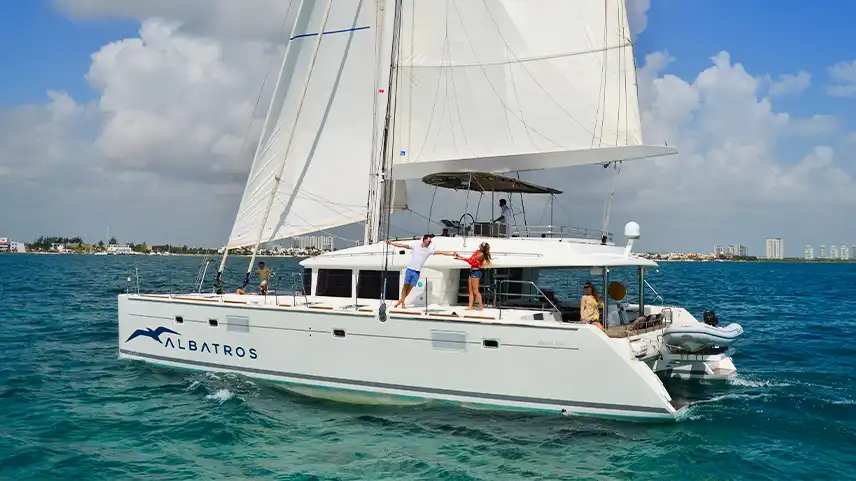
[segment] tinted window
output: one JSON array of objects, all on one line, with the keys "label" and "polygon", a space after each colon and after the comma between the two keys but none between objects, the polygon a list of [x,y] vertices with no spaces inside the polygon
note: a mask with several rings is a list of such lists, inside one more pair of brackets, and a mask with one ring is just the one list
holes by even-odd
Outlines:
[{"label": "tinted window", "polygon": [[352,271],[343,269],[318,269],[318,278],[316,288],[316,296],[340,297],[344,297],[348,298],[352,296]]},{"label": "tinted window", "polygon": [[386,271],[384,276],[384,271],[360,271],[358,275],[357,296],[362,299],[380,299],[383,288],[383,281],[385,277],[387,281],[386,292],[386,300],[397,300],[399,295],[398,291],[399,287],[400,271]]},{"label": "tinted window", "polygon": [[312,279],[312,269],[306,267],[303,272],[303,278],[302,280],[303,284],[304,294],[311,295]]}]

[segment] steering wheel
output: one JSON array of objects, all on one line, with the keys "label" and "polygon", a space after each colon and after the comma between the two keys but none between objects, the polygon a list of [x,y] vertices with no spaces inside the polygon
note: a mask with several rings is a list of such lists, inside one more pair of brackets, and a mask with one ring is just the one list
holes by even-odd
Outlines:
[{"label": "steering wheel", "polygon": [[[468,234],[474,226],[475,220],[473,216],[469,213],[464,213],[461,217],[459,221],[459,233],[463,233],[464,236],[468,235]],[[469,221],[465,222],[465,218],[469,218]]]}]

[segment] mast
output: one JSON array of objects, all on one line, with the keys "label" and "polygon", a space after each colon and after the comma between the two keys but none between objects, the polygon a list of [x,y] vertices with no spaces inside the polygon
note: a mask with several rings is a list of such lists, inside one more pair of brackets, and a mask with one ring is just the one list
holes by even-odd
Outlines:
[{"label": "mast", "polygon": [[396,59],[398,54],[401,18],[401,0],[391,0],[394,8],[388,83],[386,90],[386,112],[384,120],[381,149],[377,161],[373,163],[372,176],[372,190],[369,195],[369,208],[365,240],[367,244],[379,241],[387,229],[388,213],[391,207],[393,182],[387,178],[392,166],[390,151],[392,143],[395,96],[393,92],[396,82]]},{"label": "mast", "polygon": [[[385,6],[386,0],[376,0],[376,23],[377,27],[375,38],[375,59],[376,66],[374,78],[373,124],[371,154],[372,158],[369,175],[369,192],[366,200],[367,204],[366,217],[364,227],[364,244],[369,246],[376,238],[374,234],[375,228],[374,221],[377,216],[374,212],[379,189],[379,176],[383,153],[378,151],[378,104],[381,99],[389,97],[389,92],[381,90],[382,61],[384,44]],[[383,91],[383,96],[379,95]]]},{"label": "mast", "polygon": [[258,248],[261,242],[266,224],[278,190],[288,157],[288,152],[290,148],[308,89],[322,40],[324,38],[326,26],[332,6],[333,0],[328,0],[321,26],[307,71],[306,77],[302,87],[301,94],[299,99],[296,113],[290,127],[288,139],[284,151],[271,191],[259,231],[258,236],[253,248],[251,257],[245,277],[244,284],[246,287],[254,263]]}]

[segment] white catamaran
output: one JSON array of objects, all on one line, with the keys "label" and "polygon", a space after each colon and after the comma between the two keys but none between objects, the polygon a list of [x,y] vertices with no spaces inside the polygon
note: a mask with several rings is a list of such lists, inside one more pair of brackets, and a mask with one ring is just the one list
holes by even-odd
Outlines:
[{"label": "white catamaran", "polygon": [[[226,252],[302,234],[365,221],[365,244],[304,260],[301,293],[232,293],[141,294],[139,290],[118,296],[119,356],[179,368],[234,372],[278,382],[300,393],[362,402],[411,403],[439,400],[475,407],[504,408],[644,420],[678,420],[687,407],[672,399],[662,380],[671,377],[722,379],[735,375],[730,345],[743,331],[733,324],[721,337],[713,314],[700,321],[683,308],[650,305],[645,298],[645,270],[657,264],[631,252],[640,227],[631,221],[625,227],[626,245],[616,245],[605,231],[490,223],[463,209],[460,219],[442,221],[447,230],[433,240],[438,250],[470,255],[482,241],[490,243],[494,258],[481,281],[487,306],[481,311],[466,310],[468,265],[449,256],[430,256],[403,309],[394,308],[411,253],[386,244],[390,213],[408,208],[405,181],[421,180],[438,188],[485,193],[556,194],[560,191],[508,177],[504,173],[618,162],[674,154],[673,147],[643,145],[632,47],[624,0],[302,0],[299,8]],[[562,300],[538,285],[539,274],[570,270],[599,282],[605,297],[600,318],[607,328],[580,323],[580,302]],[[624,286],[613,281],[628,272],[638,286],[638,299],[626,303]],[[216,278],[222,283],[225,253]]]}]

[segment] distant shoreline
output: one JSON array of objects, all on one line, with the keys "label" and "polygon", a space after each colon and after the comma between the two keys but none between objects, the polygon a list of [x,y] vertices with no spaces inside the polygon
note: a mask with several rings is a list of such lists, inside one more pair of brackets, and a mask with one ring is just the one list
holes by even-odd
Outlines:
[{"label": "distant shoreline", "polygon": [[[803,259],[795,258],[773,259],[660,259],[646,258],[658,263],[673,263],[677,262],[696,263],[797,263],[813,264],[839,264],[856,263],[856,259]],[[167,254],[101,254],[97,256],[122,257],[170,257],[174,256],[195,257],[217,257],[222,254],[170,253]],[[63,253],[51,252],[27,252],[23,253],[13,252],[4,252],[0,254],[19,255],[41,255],[64,256],[72,255],[75,256],[83,255],[90,256],[96,256],[96,253],[86,253],[67,252]],[[273,258],[289,258],[304,259],[312,256],[282,255],[256,255],[256,257]],[[252,257],[247,254],[230,254],[230,257]]]},{"label": "distant shoreline", "polygon": [[825,263],[829,264],[838,263],[856,263],[856,259],[843,260],[841,259],[800,259],[796,258],[790,259],[777,259],[731,260],[727,259],[715,260],[677,259],[652,259],[648,259],[658,263],[673,262],[713,263],[717,262],[722,263],[808,263],[816,263],[820,264]]},{"label": "distant shoreline", "polygon": [[[88,256],[109,257],[141,257],[145,258],[152,257],[173,257],[177,256],[196,257],[217,257],[222,254],[206,254],[184,253],[154,254],[108,254],[65,252],[61,253],[55,252],[4,252],[0,254],[19,255],[39,255],[62,256]],[[295,258],[302,259],[309,256],[283,255],[263,255],[257,254],[256,257],[273,258]],[[251,257],[251,255],[245,254],[230,254],[229,257]]]}]

